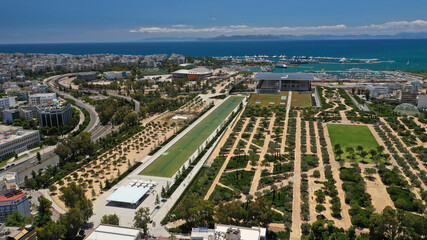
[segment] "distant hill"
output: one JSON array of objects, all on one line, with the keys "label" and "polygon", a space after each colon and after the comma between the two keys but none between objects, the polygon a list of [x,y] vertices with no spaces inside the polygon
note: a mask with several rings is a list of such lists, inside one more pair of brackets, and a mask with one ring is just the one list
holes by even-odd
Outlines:
[{"label": "distant hill", "polygon": [[302,35],[298,36],[294,35],[229,35],[231,36],[222,35],[215,37],[204,38],[190,37],[162,37],[141,39],[140,41],[147,42],[177,42],[200,41],[272,41],[295,40],[347,40],[370,39],[427,39],[427,32],[423,33],[401,33],[394,35],[370,35],[366,34],[356,35]]},{"label": "distant hill", "polygon": [[199,39],[195,37],[158,37],[156,38],[150,38],[142,39],[139,41],[150,42],[171,42],[188,41],[194,41]]},{"label": "distant hill", "polygon": [[303,35],[299,36],[291,35],[235,35],[227,36],[223,35],[215,37],[209,38],[200,38],[196,40],[201,41],[254,41],[277,40],[333,40],[370,39],[427,39],[427,33],[400,33],[395,35],[366,35],[368,34],[360,35]]},{"label": "distant hill", "polygon": [[223,35],[219,36],[211,38],[200,38],[197,40],[202,41],[254,41],[273,40],[282,40],[284,39],[280,36],[272,35],[236,35],[228,36]]}]

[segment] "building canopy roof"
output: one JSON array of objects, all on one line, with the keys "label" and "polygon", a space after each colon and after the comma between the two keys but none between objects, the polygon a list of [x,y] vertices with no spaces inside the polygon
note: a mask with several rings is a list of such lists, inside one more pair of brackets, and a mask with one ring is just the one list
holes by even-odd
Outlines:
[{"label": "building canopy roof", "polygon": [[258,80],[256,81],[263,80],[276,80],[274,81],[280,80],[284,80],[303,81],[310,81],[314,80],[314,76],[312,74],[306,73],[261,73],[257,75],[254,80]]},{"label": "building canopy roof", "polygon": [[180,69],[176,71],[173,72],[173,74],[190,74],[199,75],[212,74],[213,72],[212,70],[204,67],[199,67],[188,70],[186,69]]},{"label": "building canopy roof", "polygon": [[84,239],[89,240],[100,240],[98,239],[106,240],[133,240],[137,239],[138,235],[140,234],[140,230],[139,229],[123,227],[119,226],[114,226],[101,224],[91,233]]},{"label": "building canopy roof", "polygon": [[136,187],[124,186],[119,188],[114,192],[114,193],[107,198],[107,201],[120,202],[122,203],[135,204],[147,193],[150,188],[146,187],[142,188]]}]

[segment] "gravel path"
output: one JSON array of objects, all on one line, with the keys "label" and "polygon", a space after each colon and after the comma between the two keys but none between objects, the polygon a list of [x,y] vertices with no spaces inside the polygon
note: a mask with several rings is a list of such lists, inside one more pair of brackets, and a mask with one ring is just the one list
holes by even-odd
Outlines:
[{"label": "gravel path", "polygon": [[[295,180],[293,186],[293,193],[292,216],[292,225],[291,230],[290,239],[301,239],[301,222],[302,224],[301,215],[301,195],[300,190],[301,178]],[[301,174],[301,121],[300,112],[298,111],[296,120],[296,133],[295,150],[294,171],[294,176]]]}]

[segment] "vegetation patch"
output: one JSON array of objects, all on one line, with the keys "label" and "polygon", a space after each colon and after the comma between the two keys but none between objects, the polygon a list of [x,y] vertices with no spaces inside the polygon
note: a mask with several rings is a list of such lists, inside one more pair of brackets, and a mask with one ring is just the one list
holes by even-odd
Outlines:
[{"label": "vegetation patch", "polygon": [[[282,105],[279,103],[287,103],[288,91],[281,91],[281,93],[279,94],[252,94],[249,100],[249,105],[252,106],[260,106],[264,107],[271,106],[278,106]],[[282,100],[282,96],[286,96],[286,100]],[[269,104],[272,103],[274,104]]]},{"label": "vegetation patch", "polygon": [[292,93],[291,106],[294,107],[301,107],[303,108],[312,106],[312,97],[310,93],[301,93],[293,91]]},{"label": "vegetation patch", "polygon": [[254,175],[254,171],[249,171],[239,170],[237,171],[229,172],[222,175],[220,182],[227,186],[228,186],[245,194],[249,193],[251,183]]}]

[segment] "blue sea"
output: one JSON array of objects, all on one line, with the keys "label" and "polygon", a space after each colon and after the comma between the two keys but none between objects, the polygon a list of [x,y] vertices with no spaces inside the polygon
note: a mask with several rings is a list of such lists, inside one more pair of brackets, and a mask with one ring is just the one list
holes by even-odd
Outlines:
[{"label": "blue sea", "polygon": [[133,42],[111,43],[69,43],[47,44],[0,44],[0,53],[49,53],[58,54],[63,53],[80,55],[101,53],[147,55],[152,54],[170,54],[174,53],[181,54],[188,56],[220,56],[271,55],[338,57],[368,59],[375,58],[385,61],[394,61],[374,64],[307,64],[293,67],[287,71],[304,71],[325,69],[326,70],[343,70],[353,68],[361,68],[375,70],[427,70],[427,39],[418,39],[414,40],[317,40],[283,41],[220,41],[206,42],[202,41],[184,42]]}]

